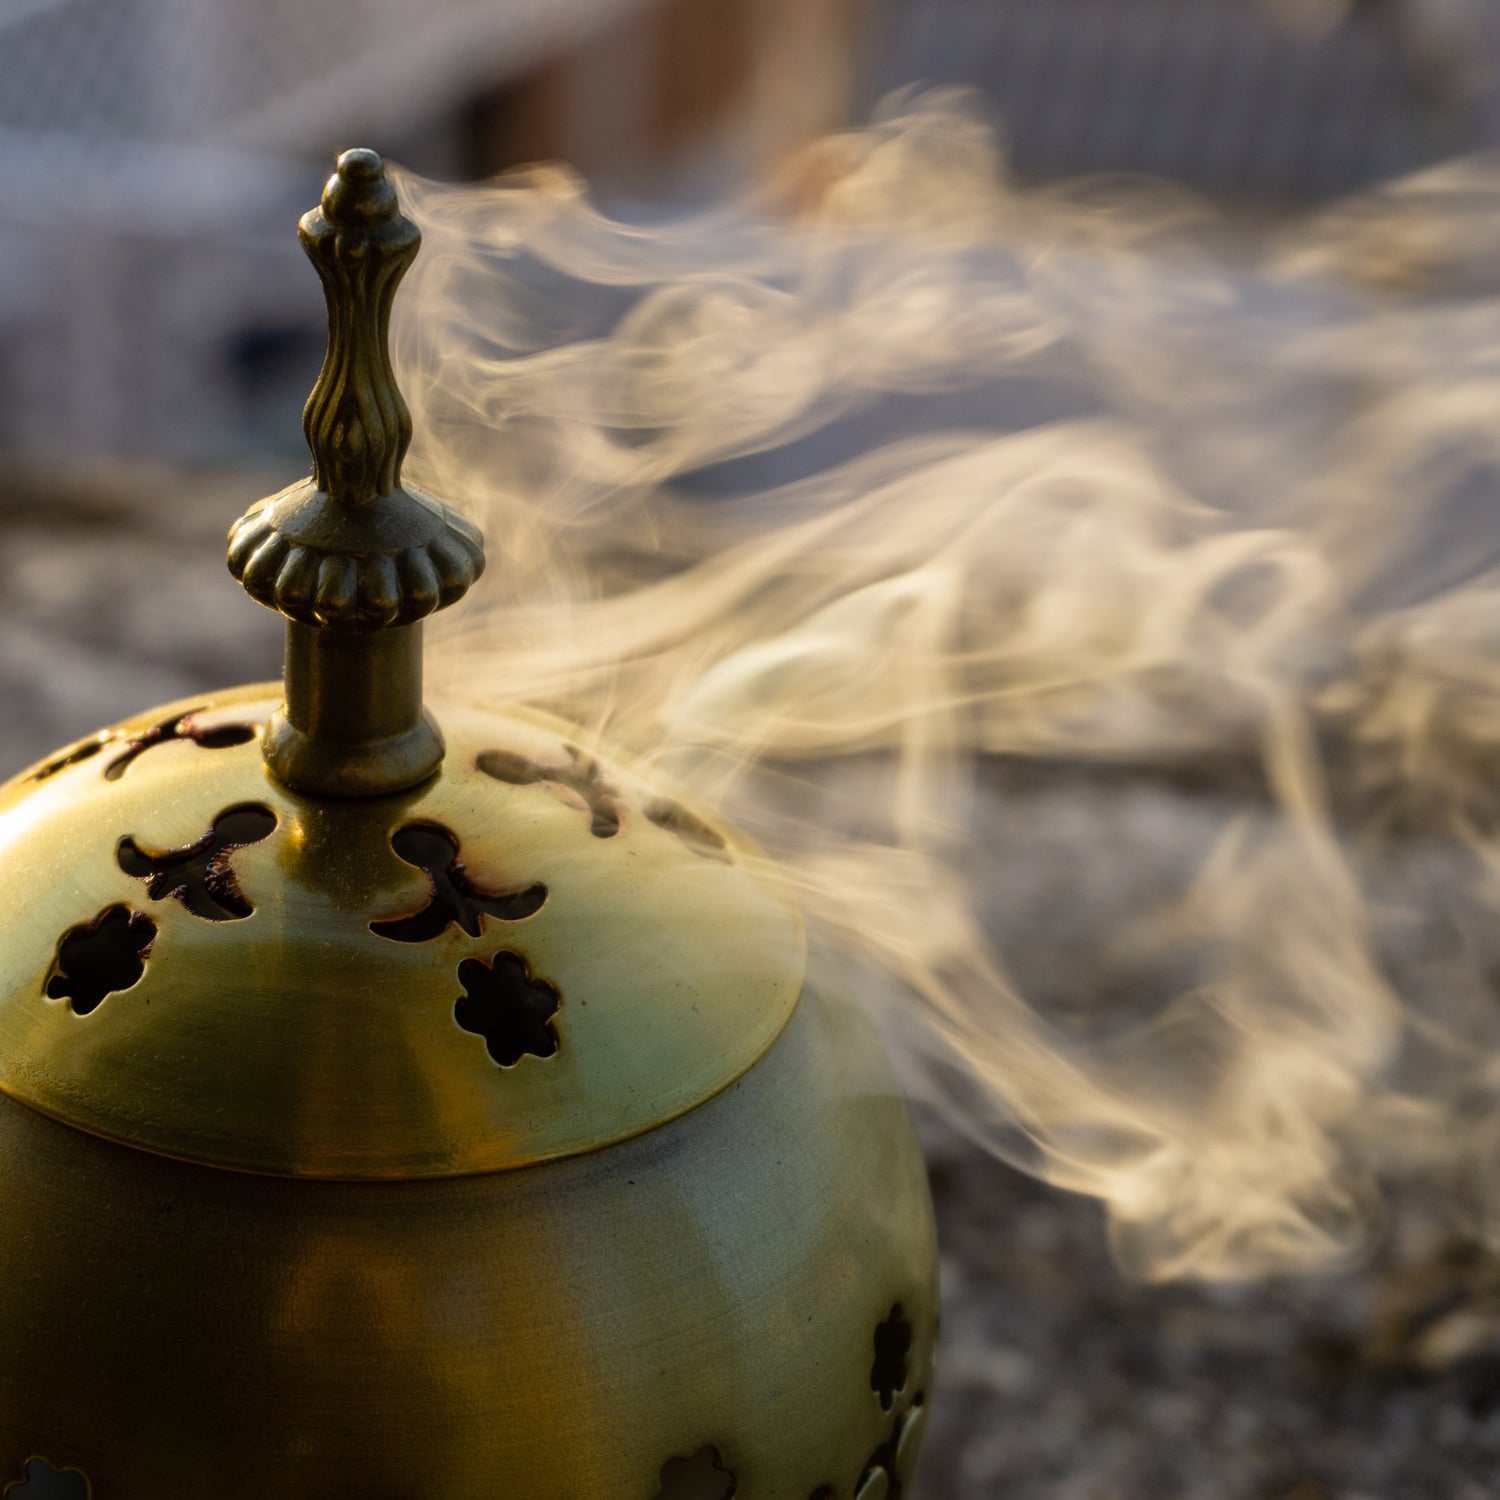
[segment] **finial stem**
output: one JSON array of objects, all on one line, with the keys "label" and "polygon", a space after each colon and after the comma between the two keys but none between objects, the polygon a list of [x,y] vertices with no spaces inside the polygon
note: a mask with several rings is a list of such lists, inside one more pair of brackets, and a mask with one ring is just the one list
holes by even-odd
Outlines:
[{"label": "finial stem", "polygon": [[443,739],[422,705],[421,619],[460,598],[484,569],[483,543],[475,528],[437,501],[401,484],[400,469],[411,435],[411,417],[394,379],[388,348],[389,317],[397,286],[417,251],[421,233],[402,215],[378,154],[358,149],[343,153],[316,209],[299,224],[299,238],[323,281],[328,307],[330,345],[304,412],[304,428],[313,457],[313,478],[254,505],[230,532],[229,566],[253,598],[287,616],[286,702],[267,727],[263,752],[274,775],[297,790],[332,796],[372,796],[400,791],[428,777],[442,761]]},{"label": "finial stem", "polygon": [[280,779],[303,790],[341,796],[382,795],[425,780],[441,761],[444,741],[422,703],[422,627],[420,623],[374,632],[331,630],[290,620],[287,627],[285,669],[286,702],[266,730],[266,758]]}]

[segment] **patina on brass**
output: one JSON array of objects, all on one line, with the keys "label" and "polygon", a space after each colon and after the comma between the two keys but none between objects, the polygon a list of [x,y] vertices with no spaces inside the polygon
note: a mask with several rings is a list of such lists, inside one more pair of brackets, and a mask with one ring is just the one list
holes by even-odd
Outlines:
[{"label": "patina on brass", "polygon": [[417,243],[372,152],[349,152],[302,234],[329,287],[330,354],[307,414],[315,476],[254,508],[232,533],[231,565],[253,596],[288,615],[287,680],[172,703],[65,748],[0,791],[0,1496],[21,1483],[32,1459],[86,1476],[91,1500],[328,1500],[908,1500],[930,1400],[937,1336],[936,1251],[921,1156],[878,1038],[856,1006],[810,980],[802,923],[783,882],[754,843],[675,789],[643,778],[577,729],[526,708],[437,705],[448,750],[420,704],[419,621],[477,577],[483,553],[468,524],[398,482],[409,425],[384,352],[391,293]]},{"label": "patina on brass", "polygon": [[304,411],[304,428],[313,457],[313,477],[255,505],[230,531],[229,567],[253,598],[288,617],[284,704],[268,725],[263,750],[271,770],[290,787],[327,796],[372,796],[403,790],[429,777],[443,757],[443,737],[422,703],[421,620],[461,598],[484,569],[483,541],[472,526],[445,505],[401,484],[401,463],[411,438],[411,419],[389,365],[388,326],[394,293],[421,241],[417,227],[401,213],[379,157],[368,149],[343,152],[318,207],[302,217],[298,236],[322,279],[328,304],[329,345],[321,373]]}]

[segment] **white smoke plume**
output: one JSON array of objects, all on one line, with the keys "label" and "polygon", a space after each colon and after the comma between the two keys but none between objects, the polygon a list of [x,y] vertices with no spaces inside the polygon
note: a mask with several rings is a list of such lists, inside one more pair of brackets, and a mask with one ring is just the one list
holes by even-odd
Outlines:
[{"label": "white smoke plume", "polygon": [[[1489,994],[1500,877],[1495,813],[1500,719],[1500,273],[1494,273],[1496,173],[1465,163],[1270,235],[1231,234],[1201,202],[1160,184],[1103,179],[1030,190],[1011,181],[994,131],[962,95],[894,99],[869,128],[820,142],[755,191],[713,210],[646,227],[611,221],[567,170],[543,167],[478,187],[399,181],[426,243],[397,305],[396,364],[417,425],[411,476],[481,519],[495,560],[480,596],[451,626],[432,668],[445,690],[541,703],[599,732],[643,768],[686,785],[755,832],[892,1024],[911,1087],[936,1099],[1009,1161],[1104,1202],[1120,1261],[1137,1275],[1229,1277],[1339,1265],[1369,1248],[1393,1184],[1479,1180],[1500,1141],[1500,1005]],[[1032,911],[1007,869],[1054,859],[1065,834],[1071,858]]]}]

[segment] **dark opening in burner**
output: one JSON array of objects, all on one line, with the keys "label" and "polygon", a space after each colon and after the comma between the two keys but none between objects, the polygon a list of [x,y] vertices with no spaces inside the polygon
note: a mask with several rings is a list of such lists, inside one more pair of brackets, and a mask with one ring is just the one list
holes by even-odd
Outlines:
[{"label": "dark opening in burner", "polygon": [[55,756],[34,772],[31,779],[36,782],[43,781],[71,766],[84,762],[99,753],[109,741],[111,737],[108,733],[95,736],[80,742]]},{"label": "dark opening in burner", "polygon": [[55,1469],[43,1459],[33,1459],[27,1464],[25,1480],[0,1490],[8,1500],[89,1500],[91,1492],[89,1482],[80,1471],[73,1469]]},{"label": "dark opening in burner", "polygon": [[703,857],[727,860],[727,840],[704,820],[678,803],[666,798],[657,798],[646,807],[646,816],[655,825],[677,836],[686,847]]},{"label": "dark opening in burner", "polygon": [[54,966],[46,987],[47,996],[57,999],[67,998],[74,1013],[84,1016],[95,1010],[108,994],[129,989],[142,977],[146,959],[158,929],[151,919],[120,903],[105,909],[89,922],[70,928],[60,940]]},{"label": "dark opening in burner", "polygon": [[193,714],[202,710],[193,710],[186,714],[162,721],[127,742],[124,751],[114,758],[105,769],[106,780],[118,780],[137,757],[152,747],[175,740],[189,740],[203,748],[216,749],[243,744],[254,738],[257,729],[252,723],[232,723],[201,727],[194,722]]},{"label": "dark opening in burner", "polygon": [[586,810],[590,816],[590,831],[597,838],[613,837],[620,828],[620,810],[617,791],[605,781],[598,763],[573,745],[565,745],[570,763],[565,766],[542,764],[514,752],[499,750],[485,751],[478,756],[476,764],[480,771],[494,779],[516,785],[544,785],[563,800]]},{"label": "dark opening in burner", "polygon": [[403,861],[426,872],[432,889],[429,901],[420,911],[407,916],[371,922],[370,929],[379,936],[401,942],[419,942],[436,938],[450,925],[457,925],[470,936],[480,936],[482,915],[505,921],[520,921],[538,912],[547,898],[546,886],[536,883],[520,889],[497,893],[484,891],[471,880],[459,859],[460,845],[455,835],[439,825],[412,823],[397,829],[390,839],[393,850]]},{"label": "dark opening in burner", "polygon": [[184,848],[159,852],[142,849],[132,836],[121,839],[116,856],[122,872],[147,882],[147,895],[153,900],[176,899],[196,916],[217,921],[242,919],[252,914],[253,906],[240,889],[228,860],[233,851],[266,839],[277,827],[277,816],[265,805],[246,804],[223,811],[204,835]]},{"label": "dark opening in burner", "polygon": [[726,1468],[723,1456],[713,1446],[705,1446],[689,1458],[672,1458],[661,1469],[658,1500],[731,1500],[737,1491],[737,1479],[734,1473]]},{"label": "dark opening in burner", "polygon": [[891,1411],[897,1393],[906,1387],[908,1376],[908,1356],[912,1342],[912,1326],[906,1318],[901,1303],[896,1303],[886,1319],[876,1327],[874,1338],[875,1356],[870,1378],[871,1389],[879,1395],[882,1409]]},{"label": "dark opening in burner", "polygon": [[466,993],[455,1003],[455,1018],[460,1028],[484,1037],[490,1057],[503,1068],[514,1066],[523,1056],[552,1057],[559,1049],[554,1023],[561,999],[558,989],[546,981],[533,978],[523,956],[502,949],[489,964],[481,959],[468,959],[459,966],[458,975]]}]

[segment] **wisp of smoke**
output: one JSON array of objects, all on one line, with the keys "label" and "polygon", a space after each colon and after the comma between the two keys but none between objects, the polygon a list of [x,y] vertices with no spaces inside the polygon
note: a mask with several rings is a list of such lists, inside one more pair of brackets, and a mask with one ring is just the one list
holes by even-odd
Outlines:
[{"label": "wisp of smoke", "polygon": [[1337,1266],[1369,1247],[1391,1182],[1477,1178],[1500,1137],[1496,1014],[1486,982],[1500,882],[1494,799],[1500,738],[1500,530],[1490,520],[1500,467],[1500,288],[1474,276],[1474,229],[1453,206],[1494,187],[1474,163],[1461,193],[1440,174],[1257,240],[1227,235],[1204,205],[1162,184],[1103,179],[1028,190],[1011,181],[995,134],[965,97],[936,92],[892,100],[869,128],[823,141],[736,202],[647,227],[610,220],[566,169],[541,167],[479,187],[400,181],[426,242],[396,313],[397,368],[416,420],[412,477],[479,515],[497,558],[480,599],[452,624],[432,668],[446,691],[545,704],[747,826],[797,888],[823,941],[858,964],[859,987],[890,1023],[911,1089],[940,1103],[1008,1161],[1104,1202],[1120,1262],[1139,1275],[1226,1277]]}]

